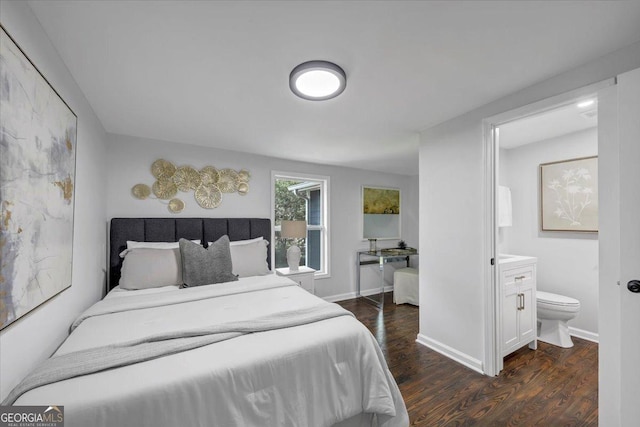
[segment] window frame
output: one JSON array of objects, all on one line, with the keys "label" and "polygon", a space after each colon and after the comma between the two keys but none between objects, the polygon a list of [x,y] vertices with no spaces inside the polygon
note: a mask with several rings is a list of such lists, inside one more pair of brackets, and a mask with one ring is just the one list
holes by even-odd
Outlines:
[{"label": "window frame", "polygon": [[275,247],[276,231],[279,231],[275,224],[275,186],[276,180],[283,179],[302,181],[316,181],[320,183],[321,196],[321,201],[322,225],[307,225],[307,230],[320,230],[323,237],[321,256],[320,255],[322,268],[313,275],[317,279],[330,278],[330,258],[329,254],[330,240],[330,225],[329,206],[330,176],[271,170],[271,203],[270,218],[273,225],[271,232],[272,242],[275,242],[270,247],[271,258],[275,264]]}]

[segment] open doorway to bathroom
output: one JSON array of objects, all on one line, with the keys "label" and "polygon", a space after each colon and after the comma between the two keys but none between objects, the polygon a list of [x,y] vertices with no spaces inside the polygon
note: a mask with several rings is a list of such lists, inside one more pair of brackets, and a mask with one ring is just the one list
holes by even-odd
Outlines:
[{"label": "open doorway to bathroom", "polygon": [[[498,127],[498,267],[500,271],[516,271],[512,290],[517,295],[517,287],[521,288],[524,300],[527,292],[525,284],[527,280],[535,281],[529,289],[536,289],[529,301],[522,301],[512,309],[503,306],[503,345],[521,343],[528,327],[542,341],[565,348],[572,347],[571,335],[598,342],[598,252],[597,215],[598,202],[597,157],[598,153],[597,124],[597,99],[593,97],[578,100],[567,105],[507,123]],[[525,318],[529,309],[537,309],[537,319],[532,316],[530,325]],[[530,278],[517,279],[527,274],[526,265],[536,266]],[[510,276],[508,272],[501,280],[503,288],[509,286]],[[503,303],[510,297],[505,295]]]},{"label": "open doorway to bathroom", "polygon": [[598,197],[597,172],[598,140],[598,90],[611,84],[605,82],[485,120],[487,132],[487,196],[488,200],[487,245],[492,265],[488,271],[487,312],[485,373],[497,376],[502,369],[504,357],[526,345],[535,350],[538,338],[545,343],[567,348],[572,345],[572,336],[598,343],[598,268],[599,248],[597,228]]}]

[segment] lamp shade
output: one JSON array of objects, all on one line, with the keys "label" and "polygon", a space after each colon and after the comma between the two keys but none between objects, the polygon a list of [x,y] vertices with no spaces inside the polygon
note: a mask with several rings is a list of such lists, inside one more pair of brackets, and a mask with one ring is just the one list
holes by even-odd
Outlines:
[{"label": "lamp shade", "polygon": [[305,221],[281,221],[281,232],[280,236],[283,238],[306,238],[306,234],[307,226]]}]

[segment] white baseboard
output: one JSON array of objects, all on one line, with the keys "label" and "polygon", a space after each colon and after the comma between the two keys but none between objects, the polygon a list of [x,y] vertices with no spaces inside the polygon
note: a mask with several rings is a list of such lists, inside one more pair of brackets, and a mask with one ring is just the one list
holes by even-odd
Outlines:
[{"label": "white baseboard", "polygon": [[597,333],[592,332],[576,328],[569,326],[569,331],[570,335],[579,338],[597,343],[599,343],[599,334]]},{"label": "white baseboard", "polygon": [[338,294],[336,295],[321,297],[325,300],[329,302],[335,302],[347,300],[352,299],[356,297],[356,293],[354,292],[349,292],[351,293]]},{"label": "white baseboard", "polygon": [[[361,295],[364,296],[376,295],[379,294],[379,288],[375,289],[373,289],[361,290]],[[384,293],[393,291],[393,286],[385,286],[384,289]]]},{"label": "white baseboard", "polygon": [[[350,293],[338,294],[329,296],[321,297],[325,300],[329,302],[335,302],[347,300],[356,298],[356,292],[348,292]],[[362,290],[361,293],[362,296],[366,296],[375,295],[379,293],[379,289],[371,289],[367,290]],[[393,286],[384,286],[384,292],[388,292],[393,291]]]},{"label": "white baseboard", "polygon": [[481,374],[484,374],[482,362],[481,361],[470,356],[444,344],[423,335],[422,334],[418,334],[416,341],[417,342],[461,364]]}]

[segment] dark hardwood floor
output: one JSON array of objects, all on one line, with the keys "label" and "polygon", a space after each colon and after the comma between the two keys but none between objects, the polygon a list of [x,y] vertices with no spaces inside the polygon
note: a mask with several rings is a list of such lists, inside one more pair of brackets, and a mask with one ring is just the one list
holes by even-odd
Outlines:
[{"label": "dark hardwood floor", "polygon": [[473,371],[415,342],[419,329],[418,308],[407,304],[395,306],[389,292],[385,297],[385,313],[379,314],[377,309],[363,300],[349,300],[338,303],[354,314],[377,338],[406,403],[412,426],[543,426],[547,427],[566,426],[597,426],[598,419],[598,345],[575,337],[573,349],[563,349],[540,342],[537,351],[523,348],[505,358],[504,369],[498,377],[488,377]]}]

